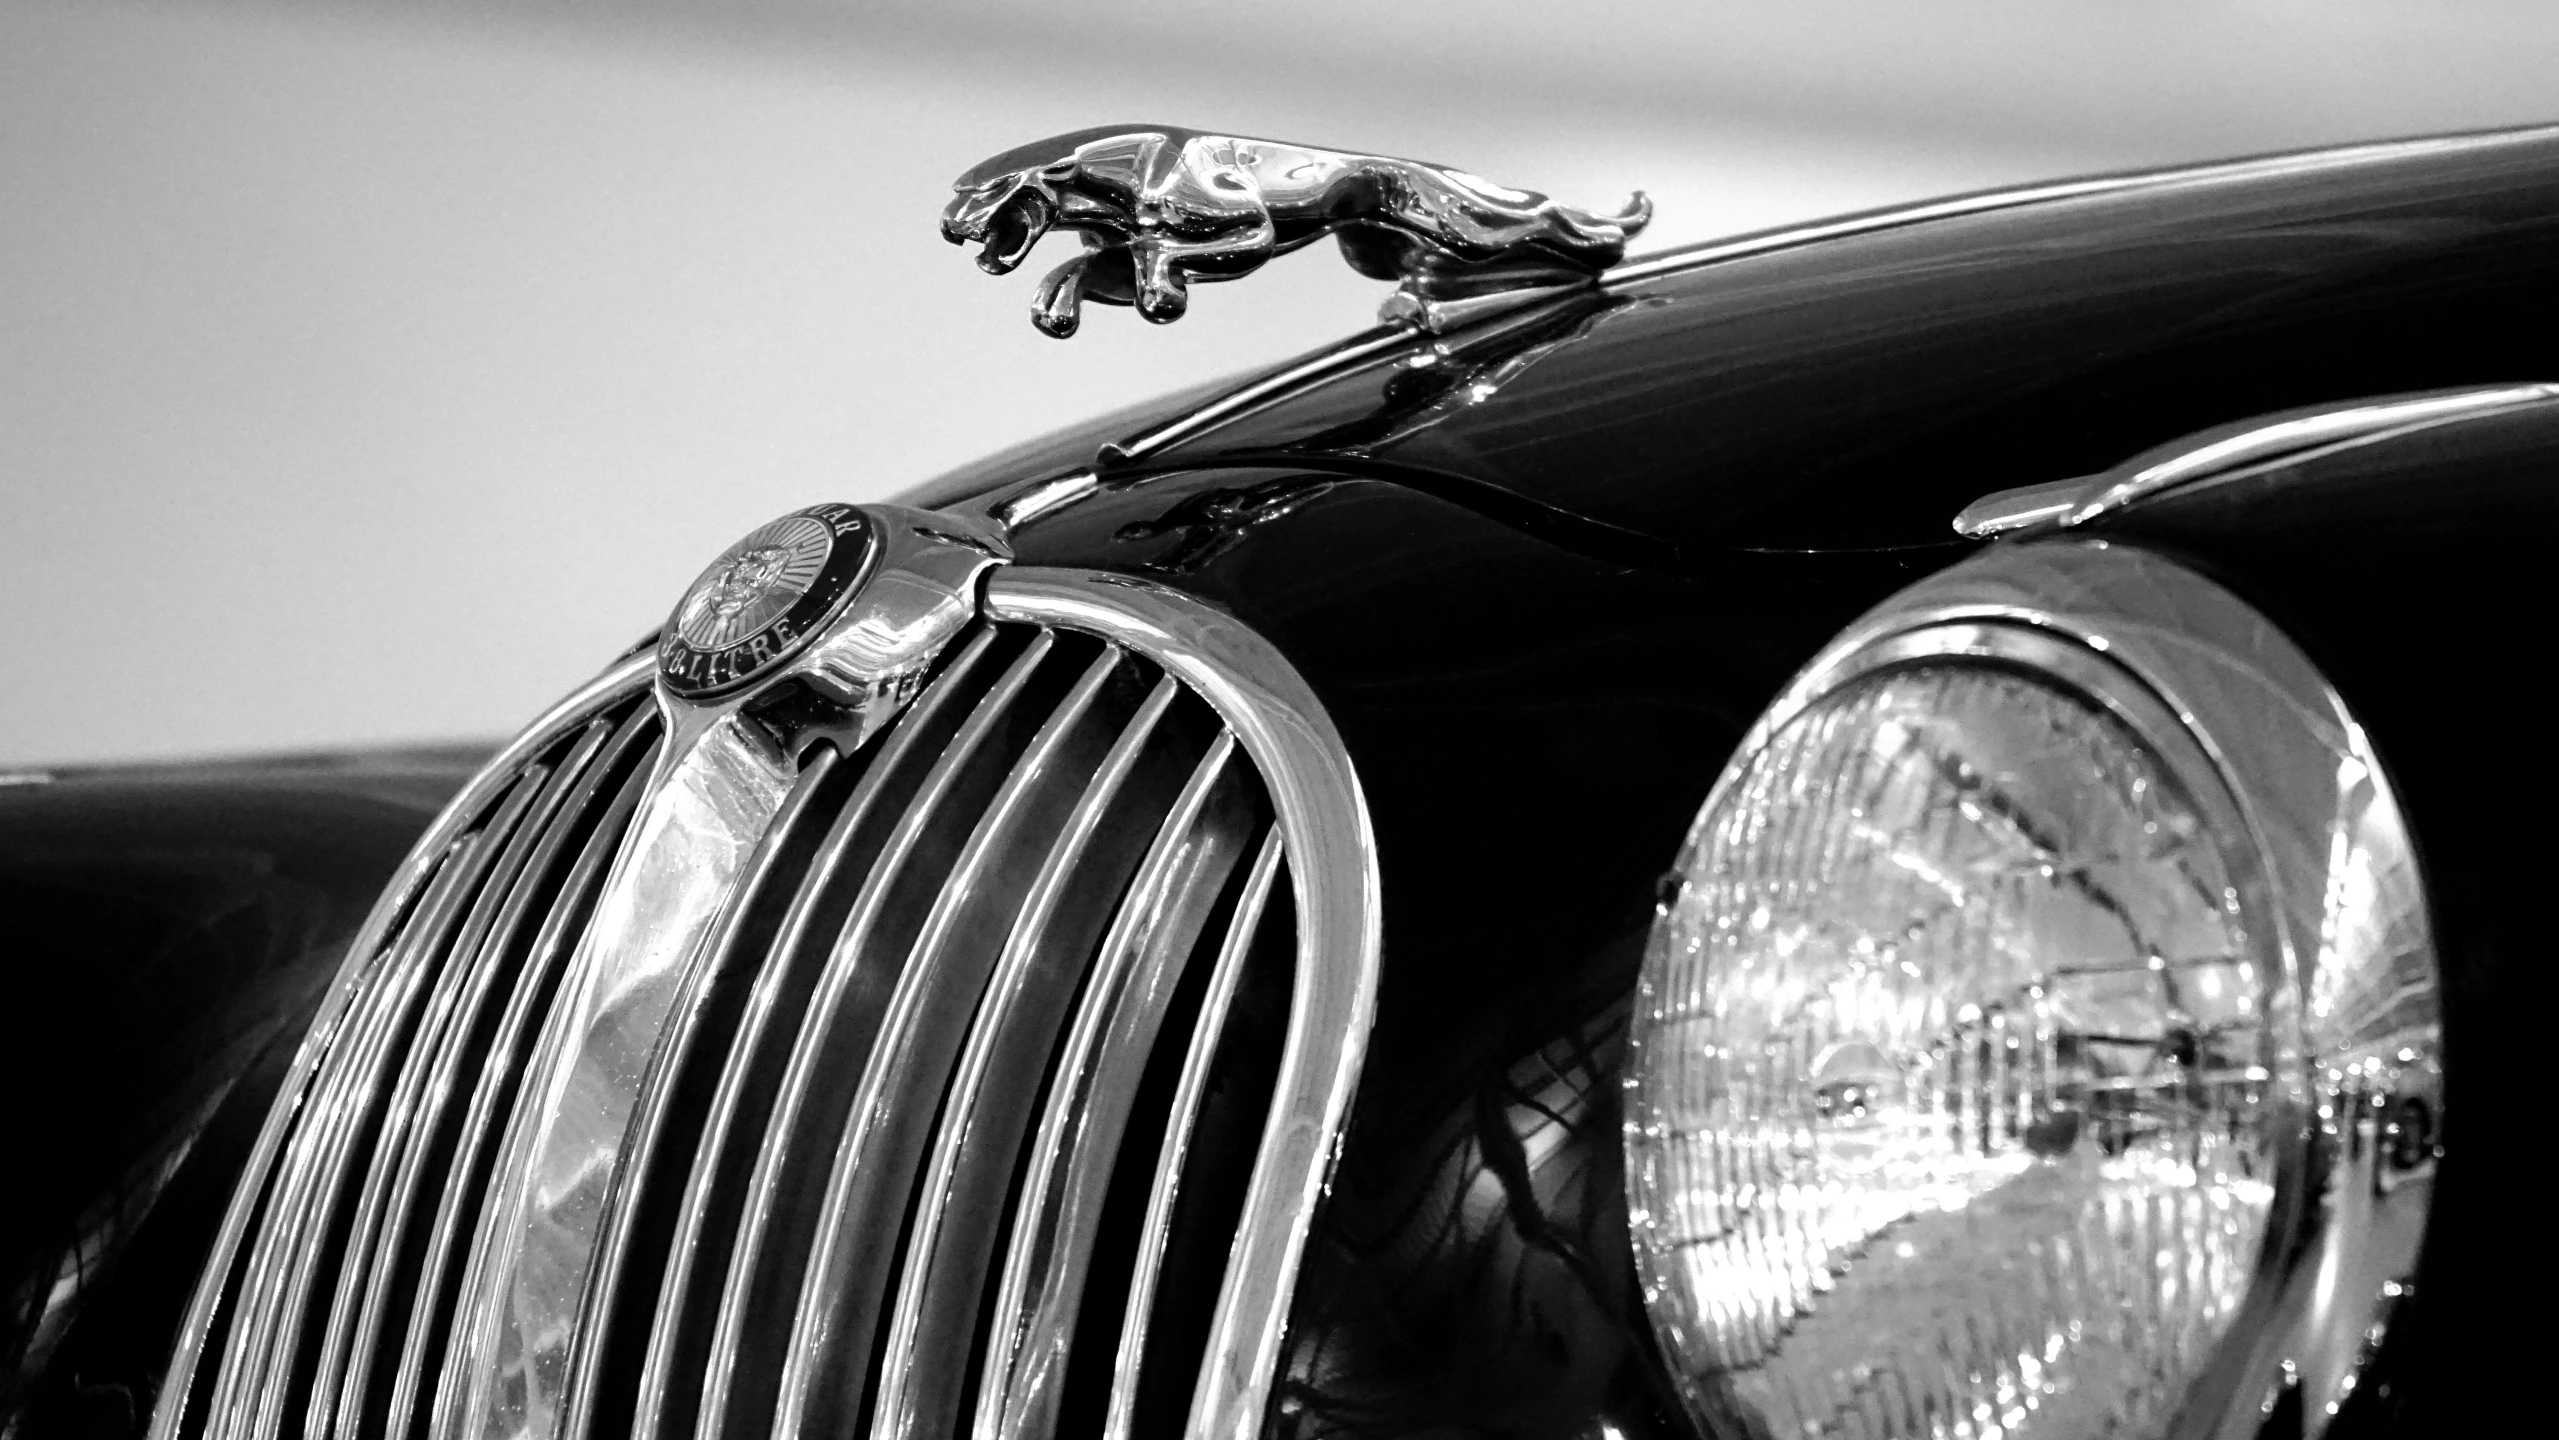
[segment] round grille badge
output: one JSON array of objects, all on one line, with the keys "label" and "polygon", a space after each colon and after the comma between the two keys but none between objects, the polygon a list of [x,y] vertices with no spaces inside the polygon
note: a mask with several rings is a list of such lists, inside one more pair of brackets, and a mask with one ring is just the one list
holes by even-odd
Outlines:
[{"label": "round grille badge", "polygon": [[830,503],[805,508],[760,527],[729,547],[689,588],[670,619],[658,652],[659,672],[670,692],[687,699],[709,696],[747,683],[795,653],[864,579],[877,546],[875,529],[853,505]]}]

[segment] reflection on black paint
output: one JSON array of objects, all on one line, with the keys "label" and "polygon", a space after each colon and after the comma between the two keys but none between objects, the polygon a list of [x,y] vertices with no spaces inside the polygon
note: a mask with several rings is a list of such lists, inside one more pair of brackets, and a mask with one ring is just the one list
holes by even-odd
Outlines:
[{"label": "reflection on black paint", "polygon": [[481,756],[458,754],[369,764],[290,761],[92,772],[0,791],[0,913],[9,917],[0,1036],[0,1095],[7,1096],[7,1183],[0,1193],[0,1426],[21,1434],[140,1435],[204,1255],[274,1090],[344,947],[410,843]]}]

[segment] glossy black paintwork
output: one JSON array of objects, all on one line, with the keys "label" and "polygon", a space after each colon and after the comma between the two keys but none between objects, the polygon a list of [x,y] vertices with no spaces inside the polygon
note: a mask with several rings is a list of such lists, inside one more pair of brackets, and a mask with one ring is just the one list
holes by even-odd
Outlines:
[{"label": "glossy black paintwork", "polygon": [[5,1154],[10,1180],[0,1188],[0,1417],[24,1436],[138,1434],[207,1245],[284,1066],[347,943],[403,854],[443,802],[487,756],[476,748],[19,775],[0,787],[0,911],[8,929],[0,963],[0,1096],[7,1096]]},{"label": "glossy black paintwork", "polygon": [[[1745,259],[1630,288],[1584,340],[1558,349],[1504,384],[1497,398],[1363,451],[1372,458],[1469,476],[1627,528],[1728,544],[1783,547],[1905,543],[1940,533],[1947,514],[1981,492],[2094,470],[2176,435],[2239,415],[2355,395],[2550,373],[2559,278],[2559,144],[2541,141],[2479,153],[2457,165],[2373,164],[2344,192],[2335,177],[2241,188],[2206,182],[1929,223]],[[1239,449],[1324,428],[1338,412],[1312,397],[1210,439]]]}]

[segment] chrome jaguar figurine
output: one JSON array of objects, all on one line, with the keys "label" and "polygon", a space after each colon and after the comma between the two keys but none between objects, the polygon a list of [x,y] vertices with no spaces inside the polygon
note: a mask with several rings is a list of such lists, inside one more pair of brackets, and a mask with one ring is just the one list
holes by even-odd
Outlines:
[{"label": "chrome jaguar figurine", "polygon": [[942,235],[952,243],[985,242],[978,264],[992,275],[1010,273],[1052,228],[1081,232],[1087,249],[1046,275],[1035,294],[1032,319],[1041,332],[1063,339],[1077,331],[1082,301],[1134,306],[1149,322],[1168,323],[1186,312],[1189,282],[1234,279],[1328,234],[1336,234],[1348,262],[1363,275],[1398,281],[1417,298],[1439,301],[1585,280],[1622,258],[1628,241],[1650,221],[1652,205],[1640,191],[1616,214],[1593,214],[1440,165],[1161,126],[1117,125],[1072,132],[1006,151],[964,172],[942,217]]}]

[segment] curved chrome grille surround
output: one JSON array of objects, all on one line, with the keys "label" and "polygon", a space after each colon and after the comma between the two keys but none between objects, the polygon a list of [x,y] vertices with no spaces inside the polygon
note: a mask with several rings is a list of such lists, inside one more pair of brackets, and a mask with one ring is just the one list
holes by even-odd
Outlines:
[{"label": "curved chrome grille surround", "polygon": [[[1299,1252],[1356,1079],[1375,989],[1378,913],[1375,853],[1355,775],[1319,704],[1268,643],[1199,602],[1142,581],[978,563],[971,602],[932,644],[930,677],[852,726],[783,735],[753,720],[747,695],[710,712],[647,690],[648,659],[624,662],[509,746],[425,836],[361,935],[268,1120],[182,1333],[154,1436],[1044,1434],[1184,1417],[1195,1434],[1258,1431]],[[839,624],[880,629],[859,596]]]}]

